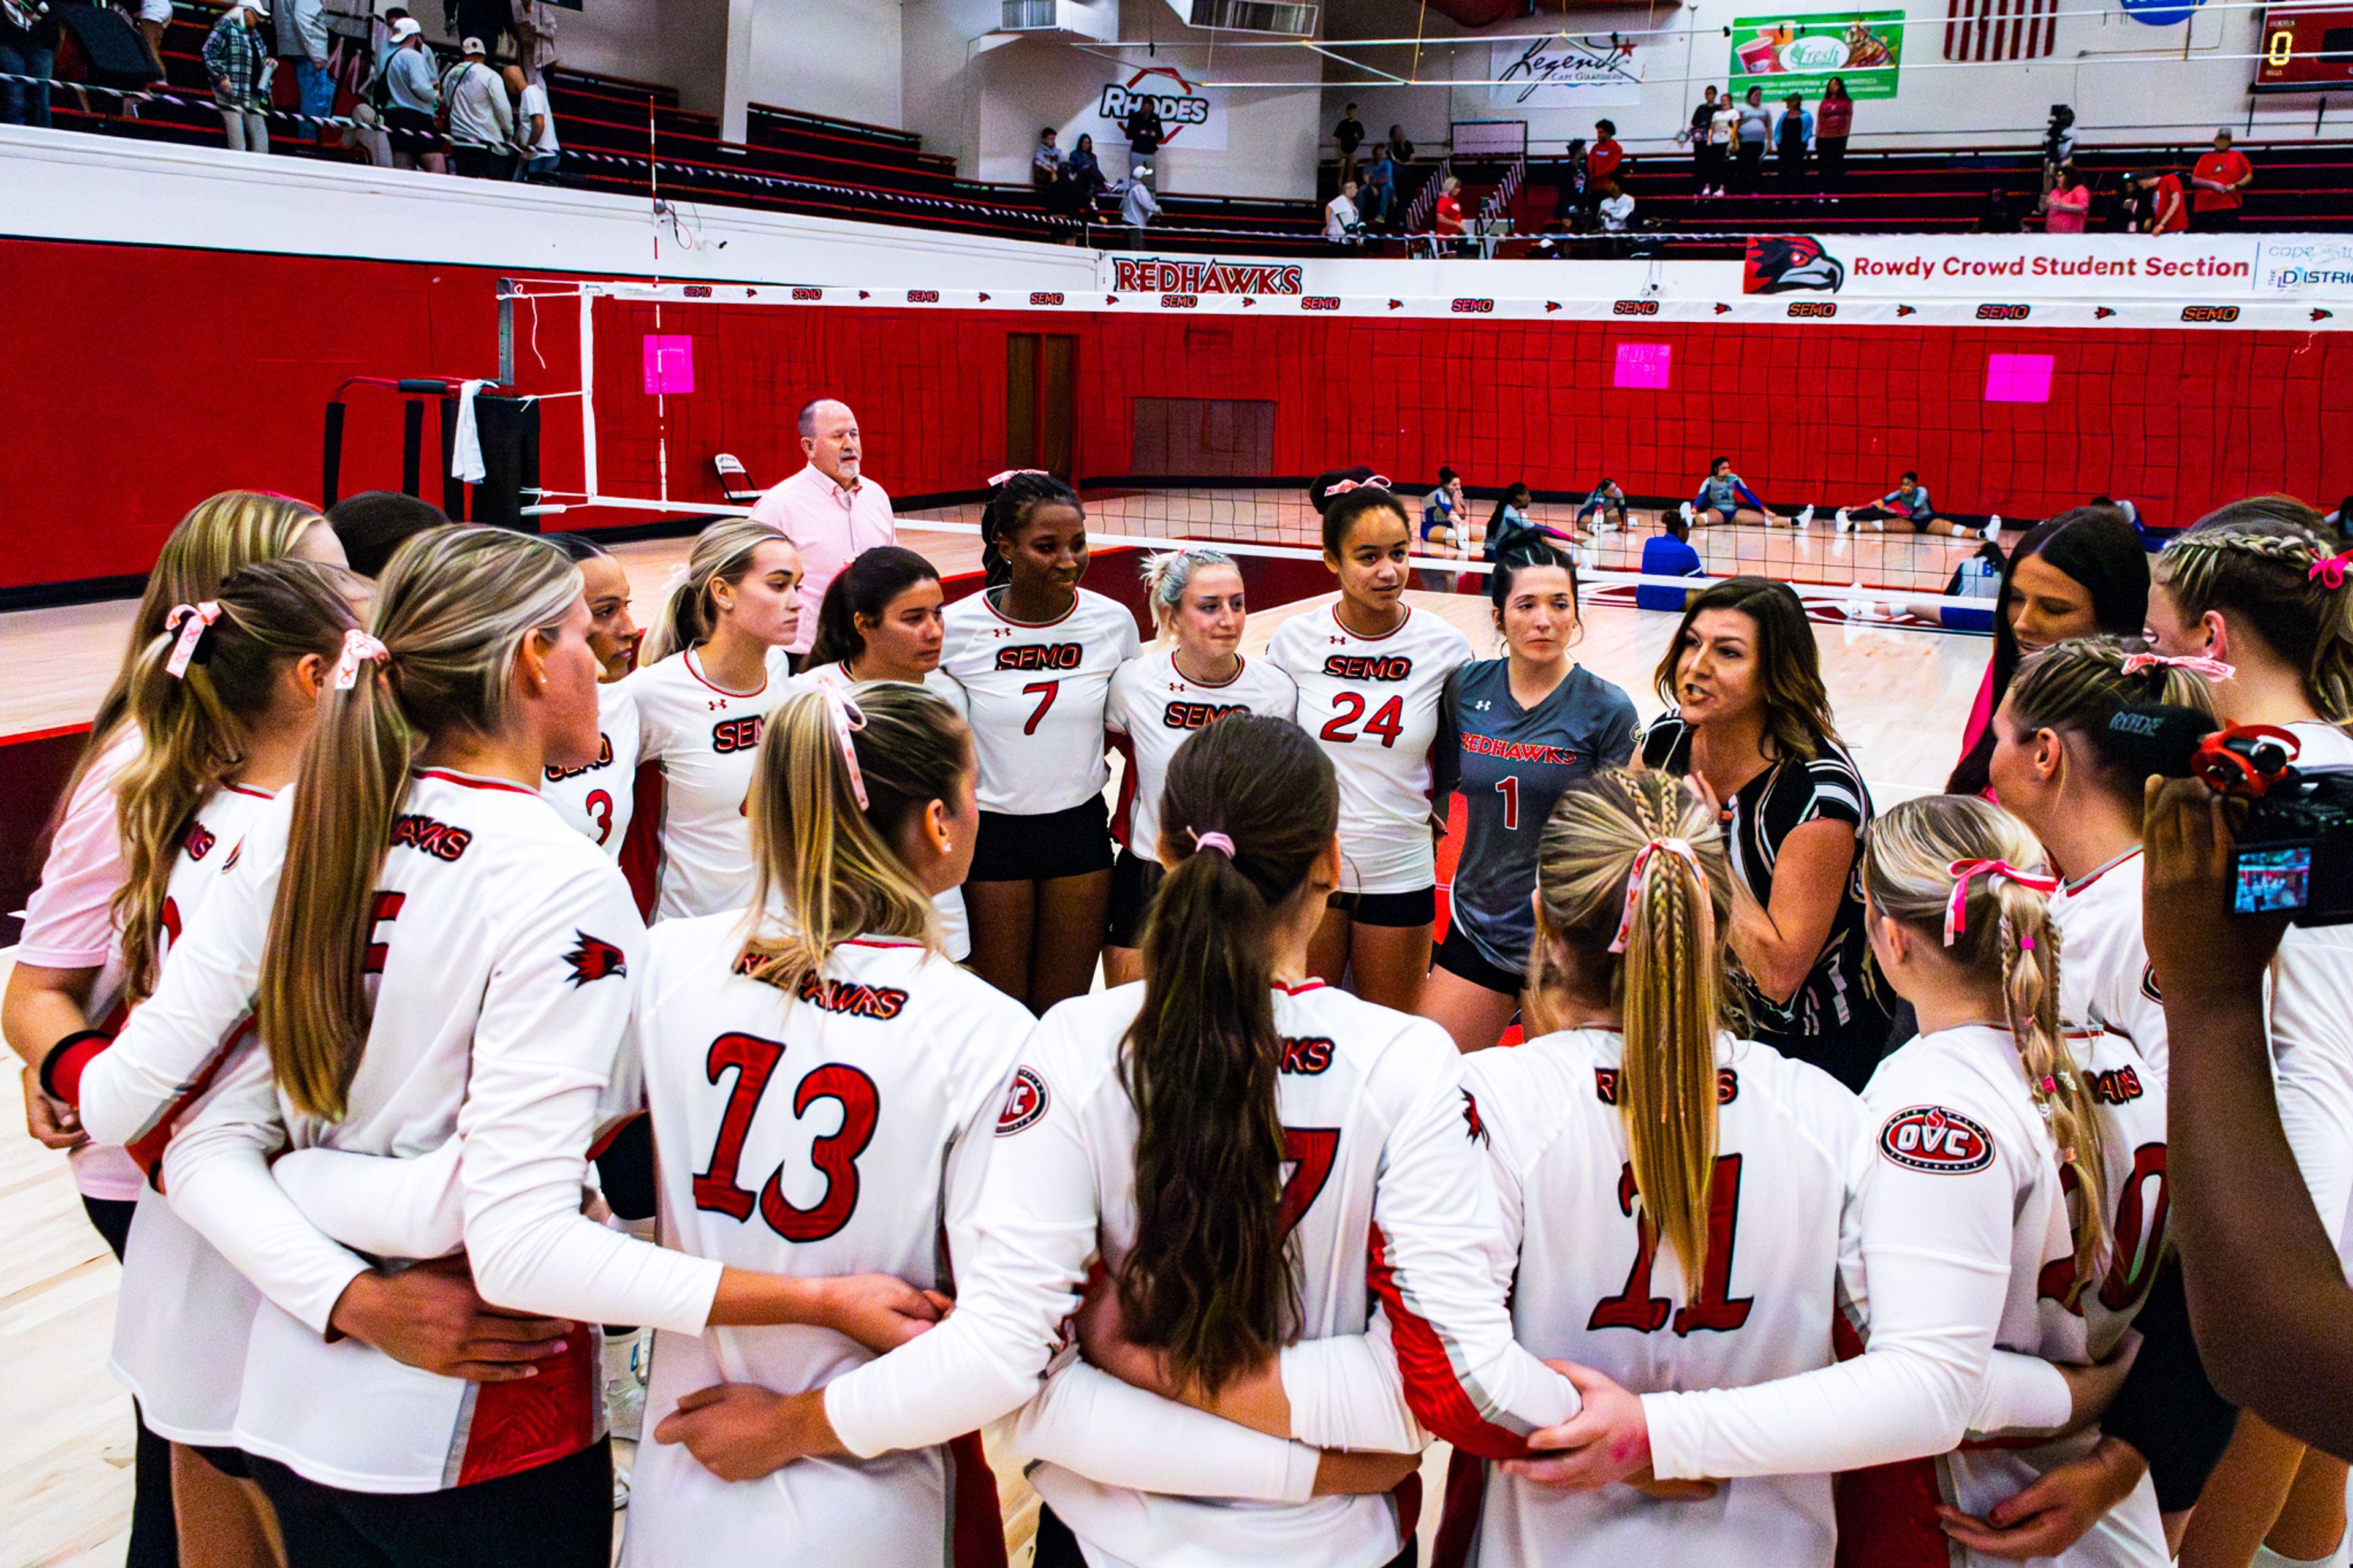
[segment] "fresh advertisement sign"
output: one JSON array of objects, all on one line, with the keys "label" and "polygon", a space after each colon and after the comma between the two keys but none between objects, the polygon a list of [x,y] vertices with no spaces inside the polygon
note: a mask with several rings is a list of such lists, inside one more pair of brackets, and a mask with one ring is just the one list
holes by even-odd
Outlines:
[{"label": "fresh advertisement sign", "polygon": [[1958,297],[1981,300],[2134,298],[2192,300],[2260,296],[2353,299],[2353,237],[2179,234],[2163,237],[2116,235],[1825,236],[1759,236],[1747,240],[1743,291],[1749,294],[1831,294],[1921,301]]},{"label": "fresh advertisement sign", "polygon": [[1129,144],[1124,123],[1135,107],[1148,100],[1155,108],[1164,127],[1163,148],[1224,152],[1228,146],[1226,107],[1219,95],[1191,82],[1172,67],[1155,65],[1126,69],[1101,86],[1094,100],[1064,132],[1063,146],[1074,146],[1078,133],[1091,133],[1098,146]]},{"label": "fresh advertisement sign", "polygon": [[1546,39],[1499,41],[1491,47],[1491,102],[1530,109],[1630,105],[1641,102],[1642,80],[1633,42],[1559,35]]},{"label": "fresh advertisement sign", "polygon": [[1777,103],[1792,92],[1818,100],[1830,76],[1841,76],[1851,98],[1888,100],[1897,96],[1905,12],[1898,9],[1819,15],[1801,18],[1758,16],[1740,18],[1731,27],[1730,86],[1736,100],[1751,87],[1761,87],[1768,102]]}]

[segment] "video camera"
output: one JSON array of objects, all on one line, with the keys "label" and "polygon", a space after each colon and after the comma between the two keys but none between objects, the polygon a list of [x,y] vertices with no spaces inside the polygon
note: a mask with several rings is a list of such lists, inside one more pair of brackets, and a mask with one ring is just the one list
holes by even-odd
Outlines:
[{"label": "video camera", "polygon": [[2234,912],[2286,912],[2296,925],[2319,926],[2353,922],[2353,766],[2295,767],[2300,745],[2291,731],[2264,724],[2218,728],[2210,717],[2190,707],[2145,705],[2123,709],[2108,725],[2115,755],[2162,777],[2199,777],[2218,792],[2245,803],[2234,831]]}]

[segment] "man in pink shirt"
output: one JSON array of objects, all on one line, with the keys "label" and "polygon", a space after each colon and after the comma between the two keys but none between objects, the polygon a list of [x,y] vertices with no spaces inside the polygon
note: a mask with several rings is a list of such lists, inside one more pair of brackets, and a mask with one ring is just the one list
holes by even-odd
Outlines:
[{"label": "man in pink shirt", "polygon": [[861,438],[853,412],[840,401],[819,398],[802,408],[797,426],[807,466],[768,491],[753,509],[752,518],[781,529],[790,539],[802,560],[801,616],[790,650],[797,660],[810,650],[826,588],[844,566],[867,549],[896,542],[895,522],[889,497],[881,485],[861,476]]}]

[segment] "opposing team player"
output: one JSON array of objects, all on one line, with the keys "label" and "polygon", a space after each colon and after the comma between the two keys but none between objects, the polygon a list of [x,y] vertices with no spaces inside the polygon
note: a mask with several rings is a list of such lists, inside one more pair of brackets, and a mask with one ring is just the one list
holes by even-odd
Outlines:
[{"label": "opposing team player", "polygon": [[1410,578],[1409,519],[1402,501],[1379,485],[1342,479],[1317,489],[1324,562],[1340,584],[1336,604],[1285,621],[1270,644],[1267,658],[1299,686],[1298,722],[1324,747],[1340,782],[1343,880],[1315,944],[1312,973],[1381,1005],[1409,1011],[1417,1005],[1429,966],[1436,911],[1436,861],[1431,818],[1432,754],[1445,681],[1472,655],[1468,640],[1447,621],[1403,602]]},{"label": "opposing team player", "polygon": [[[552,546],[496,529],[448,529],[413,538],[394,558],[371,616],[373,633],[347,632],[320,723],[291,791],[249,826],[240,860],[172,954],[156,994],[132,1016],[119,1047],[142,1060],[201,1054],[251,1012],[260,1041],[237,1052],[165,1150],[165,1186],[174,1208],[260,1289],[236,1434],[278,1512],[291,1565],[447,1563],[457,1541],[473,1559],[602,1567],[609,1561],[611,1480],[594,1324],[617,1321],[698,1332],[709,1322],[818,1321],[888,1344],[932,1309],[897,1280],[826,1289],[649,1247],[581,1215],[586,1153],[617,1058],[644,936],[619,871],[538,796],[542,770],[595,754],[597,671],[579,572]],[[305,1222],[270,1177],[267,1160],[287,1143],[394,1158],[446,1146],[459,1131],[465,1260],[484,1296],[520,1314],[526,1369],[407,1310],[415,1289],[338,1247]]]},{"label": "opposing team player", "polygon": [[1084,514],[1075,492],[1050,474],[1026,469],[1001,477],[981,523],[994,585],[947,607],[941,668],[964,689],[978,759],[979,841],[965,889],[976,972],[1038,1013],[1089,989],[1103,944],[1111,877],[1104,721],[1112,675],[1140,647],[1134,618],[1116,602],[1079,586],[1088,560]]},{"label": "opposing team player", "polygon": [[653,920],[744,908],[755,876],[744,804],[765,713],[785,695],[789,668],[784,654],[798,624],[800,561],[781,531],[746,519],[714,524],[697,537],[681,579],[642,641],[639,670],[628,682],[639,720],[639,759],[659,770],[659,799],[638,805],[656,837],[659,863]]},{"label": "opposing team player", "polygon": [[626,679],[636,668],[640,633],[630,613],[630,583],[619,562],[602,545],[582,532],[544,535],[580,568],[592,616],[590,640],[599,663],[600,742],[596,757],[585,766],[550,770],[541,790],[570,825],[617,858],[631,824],[640,739],[634,689]]},{"label": "opposing team player", "polygon": [[[1664,773],[1609,770],[1570,785],[1540,829],[1533,1011],[1546,1033],[1515,1050],[1482,1052],[1466,1065],[1464,1079],[1484,1125],[1506,1233],[1517,1254],[1512,1309],[1519,1342],[1539,1356],[1596,1367],[1634,1392],[1746,1385],[1831,1364],[1841,1228],[1852,1198],[1853,1151],[1865,1131],[1862,1101],[1825,1073],[1731,1033],[1722,942],[1734,888],[1723,835],[1695,790]],[[1831,1476],[1816,1473],[1727,1479],[1709,1495],[1664,1500],[1622,1485],[1568,1496],[1458,1456],[1449,1488],[1447,1540],[1471,1544],[1462,1560],[1489,1568],[1523,1564],[1704,1562],[1829,1563],[1835,1534]]]},{"label": "opposing team player", "polygon": [[[929,900],[962,881],[976,825],[970,734],[948,703],[909,684],[865,684],[849,700],[828,689],[793,696],[772,715],[751,797],[760,896],[747,910],[663,923],[649,940],[631,1026],[660,1150],[666,1243],[693,1255],[806,1278],[882,1271],[944,1291],[954,1289],[939,1238],[962,1258],[988,1148],[1032,1016],[942,953]],[[763,1486],[740,1486],[729,1439],[744,1416],[828,1380],[868,1357],[829,1331],[791,1327],[659,1334],[647,1408],[655,1441],[638,1449],[624,1560],[637,1568],[787,1555],[800,1561],[972,1563],[949,1538],[952,1525],[1003,1545],[992,1484],[976,1442],[859,1463],[819,1461],[786,1468]]]},{"label": "opposing team player", "polygon": [[1532,904],[1539,842],[1562,792],[1599,767],[1622,765],[1631,756],[1636,712],[1625,691],[1571,661],[1570,649],[1582,635],[1575,563],[1566,552],[1538,542],[1509,554],[1488,579],[1494,622],[1507,650],[1504,657],[1461,665],[1446,683],[1435,755],[1436,799],[1442,812],[1450,795],[1462,795],[1467,825],[1451,888],[1449,931],[1434,956],[1419,1007],[1469,1052],[1495,1044],[1522,1004],[1535,919]]},{"label": "opposing team player", "polygon": [[1143,977],[1139,952],[1144,921],[1165,872],[1158,858],[1158,802],[1169,759],[1188,734],[1229,713],[1244,711],[1286,720],[1295,717],[1298,688],[1289,677],[1265,658],[1248,659],[1238,651],[1247,621],[1243,578],[1230,556],[1208,547],[1189,547],[1150,557],[1144,569],[1145,592],[1162,638],[1173,644],[1146,649],[1120,667],[1112,681],[1105,722],[1126,763],[1113,831],[1122,846],[1113,871],[1103,966],[1106,984],[1118,985]]},{"label": "opposing team player", "polygon": [[[1875,1468],[1841,1479],[1841,1560],[1862,1563],[1933,1561],[1979,1568],[2003,1560],[1940,1528],[1945,1517],[1974,1519],[2098,1444],[2098,1429],[2081,1425],[2114,1388],[2104,1367],[2140,1305],[2163,1249],[2164,1079],[2116,1034],[2072,1045],[2059,1025],[2060,937],[2046,905],[2041,847],[2017,820],[1978,798],[1943,795],[1902,802],[1873,825],[1862,868],[1876,961],[1918,1015],[1922,1033],[1883,1062],[1865,1090],[1866,1141],[1855,1150],[1860,1270],[1845,1274],[1846,1304],[1865,1352],[1837,1365],[1750,1387],[1632,1394],[1594,1373],[1580,1373],[1581,1415],[1533,1444],[1573,1447],[1576,1456],[1506,1466],[1525,1478],[1590,1489],[1649,1466],[1662,1479],[1724,1479]],[[2065,1568],[2162,1568],[2169,1554],[2147,1479],[2071,1547],[2051,1557]],[[1960,1447],[1972,1430],[2065,1435]]]}]

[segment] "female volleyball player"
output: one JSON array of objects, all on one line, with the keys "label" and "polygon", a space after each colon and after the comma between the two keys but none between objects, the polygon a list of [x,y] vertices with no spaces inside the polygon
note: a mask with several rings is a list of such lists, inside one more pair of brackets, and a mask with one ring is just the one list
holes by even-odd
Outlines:
[{"label": "female volleyball player", "polygon": [[1694,526],[1721,522],[1784,526],[1788,521],[1771,510],[1733,469],[1729,457],[1717,457],[1713,460],[1708,475],[1701,481],[1693,500],[1680,506],[1683,516]]},{"label": "female volleyball player", "polygon": [[[935,1310],[900,1280],[810,1282],[751,1273],[633,1241],[581,1215],[586,1154],[616,1062],[645,937],[619,871],[537,795],[543,767],[585,762],[596,747],[596,666],[578,570],[544,542],[495,529],[451,529],[417,536],[392,561],[365,633],[349,632],[291,795],[253,823],[236,866],[124,1031],[121,1049],[157,1061],[209,1051],[250,1007],[260,1041],[237,1054],[165,1151],[173,1206],[260,1289],[237,1434],[278,1513],[292,1565],[444,1563],[459,1541],[470,1559],[602,1567],[610,1560],[611,1479],[593,1324],[618,1321],[699,1333],[707,1323],[815,1321],[885,1346]],[[460,1127],[465,1260],[484,1295],[506,1305],[506,1331],[453,1337],[406,1312],[400,1276],[382,1274],[310,1227],[271,1179],[266,1160],[286,1143],[393,1157],[446,1146]]]},{"label": "female volleyball player", "polygon": [[[1895,989],[1917,1009],[1922,1033],[1883,1063],[1864,1093],[1867,1142],[1857,1152],[1859,1269],[1845,1285],[1866,1337],[1864,1353],[1836,1365],[1749,1387],[1632,1394],[1592,1373],[1578,1373],[1584,1412],[1531,1446],[1574,1448],[1573,1458],[1507,1463],[1522,1477],[1587,1490],[1650,1466],[1659,1478],[1696,1479],[1864,1470],[1841,1479],[1841,1560],[1858,1563],[1946,1561],[1968,1568],[2001,1561],[1974,1546],[1967,1522],[2099,1443],[2097,1428],[2080,1425],[2113,1387],[2105,1366],[2141,1304],[2163,1247],[2164,1078],[2117,1034],[2071,1044],[2059,1024],[2060,936],[2045,903],[2040,846],[2016,819],[1974,797],[1929,796],[1901,803],[1873,826],[1862,868],[1877,962]],[[2146,1482],[2054,1561],[2069,1568],[2160,1568],[2169,1560],[2154,1499]],[[1969,1430],[2065,1433],[2048,1441],[1957,1447]]]},{"label": "female volleyball player", "polygon": [[1321,511],[1324,563],[1339,581],[1339,598],[1328,610],[1295,616],[1277,629],[1267,658],[1299,686],[1298,722],[1324,746],[1340,781],[1343,879],[1315,943],[1311,972],[1333,984],[1345,981],[1366,1000],[1407,1012],[1417,1006],[1429,963],[1435,912],[1436,868],[1431,818],[1432,756],[1445,681],[1472,654],[1467,639],[1448,622],[1403,602],[1410,578],[1409,519],[1402,500],[1377,483],[1327,478],[1310,492]]},{"label": "female volleyball player", "polygon": [[[671,1222],[664,1242],[691,1255],[806,1278],[881,1271],[950,1291],[949,1258],[963,1265],[986,1157],[1032,1016],[942,954],[929,900],[962,882],[977,824],[971,736],[948,702],[909,684],[797,693],[771,715],[750,797],[758,894],[747,910],[662,924],[649,942],[632,1017]],[[977,1443],[894,1455],[871,1463],[795,1465],[752,1487],[696,1462],[704,1436],[783,1396],[818,1386],[866,1357],[829,1331],[786,1327],[659,1333],[647,1408],[655,1440],[638,1449],[624,1560],[637,1568],[768,1558],[885,1563],[974,1562],[949,1540],[951,1525],[1003,1547],[993,1488]]]},{"label": "female volleyball player", "polygon": [[[749,1474],[807,1455],[924,1447],[1026,1402],[1098,1253],[1112,1276],[1124,1331],[1196,1398],[1247,1377],[1265,1389],[1269,1425],[1284,1436],[1319,1413],[1291,1408],[1270,1368],[1284,1347],[1363,1334],[1376,1297],[1393,1329],[1413,1410],[1436,1431],[1480,1453],[1517,1452],[1517,1433],[1573,1403],[1567,1384],[1511,1342],[1492,1207],[1456,1056],[1441,1031],[1306,979],[1307,950],[1339,869],[1339,790],[1328,760],[1295,725],[1238,714],[1189,737],[1168,765],[1162,804],[1162,847],[1170,867],[1145,934],[1146,982],[1065,1002],[1034,1033],[1004,1107],[979,1207],[982,1245],[959,1268],[955,1313],[899,1351],[786,1404],[738,1451]],[[1181,1546],[1201,1562],[1368,1568],[1412,1557],[1393,1507],[1377,1493],[1309,1500],[1316,1465],[1307,1463],[1284,1504],[1240,1509],[1210,1498],[1146,1493],[1049,1462],[1031,1472],[1050,1510],[1039,1525],[1039,1563],[1164,1562]]]},{"label": "female volleyball player", "polygon": [[785,693],[786,654],[798,624],[800,559],[781,530],[746,519],[716,523],[697,537],[680,580],[641,644],[638,671],[629,681],[640,724],[639,756],[661,770],[659,810],[651,818],[659,837],[659,871],[653,919],[705,914],[744,906],[754,877],[744,803],[765,715]]},{"label": "female volleyball player", "polygon": [[[1465,1086],[1479,1107],[1508,1239],[1517,1251],[1513,1310],[1518,1340],[1539,1356],[1593,1366],[1634,1391],[1739,1386],[1831,1365],[1841,1224],[1852,1200],[1853,1152],[1866,1132],[1861,1100],[1818,1070],[1730,1034],[1719,931],[1730,919],[1732,874],[1715,815],[1688,785],[1661,773],[1610,770],[1570,785],[1541,828],[1532,1033],[1555,1028],[1515,1050],[1483,1052],[1465,1067]],[[1475,1537],[1481,1568],[1561,1563],[1608,1564],[1715,1561],[1828,1564],[1834,1537],[1831,1477],[1817,1473],[1726,1479],[1711,1495],[1663,1500],[1623,1486],[1570,1497],[1459,1458],[1449,1486],[1447,1538]]]},{"label": "female volleyball player", "polygon": [[973,930],[972,969],[1037,1013],[1089,989],[1103,939],[1113,863],[1107,809],[1104,717],[1113,673],[1139,648],[1134,618],[1116,602],[1078,586],[1088,566],[1084,515],[1075,492],[1050,474],[1026,469],[1005,476],[993,491],[982,521],[984,550],[1006,580],[948,607],[941,668],[963,688],[978,757],[979,840],[965,894]]},{"label": "female volleyball player", "polygon": [[1730,937],[1754,1037],[1828,1071],[1859,1091],[1886,1045],[1891,1014],[1869,963],[1869,944],[1852,869],[1873,812],[1865,783],[1834,729],[1814,634],[1795,592],[1779,582],[1742,576],[1692,595],[1681,627],[1655,671],[1656,690],[1671,708],[1647,729],[1641,742],[1643,763],[1691,777],[1725,814],[1737,886]]},{"label": "female volleyball player", "polygon": [[1114,866],[1103,964],[1106,985],[1120,985],[1142,977],[1140,951],[1144,921],[1165,871],[1158,858],[1160,795],[1169,759],[1188,734],[1232,712],[1253,712],[1287,721],[1296,716],[1297,687],[1291,678],[1264,658],[1248,659],[1237,652],[1247,621],[1243,577],[1230,556],[1208,547],[1189,547],[1151,557],[1144,568],[1145,591],[1161,637],[1174,645],[1147,649],[1121,666],[1113,678],[1105,721],[1126,762],[1113,830],[1122,846]]},{"label": "female volleyball player", "polygon": [[[965,700],[962,689],[938,668],[944,641],[943,589],[936,569],[916,552],[888,545],[870,548],[853,559],[827,586],[809,657],[810,667],[796,679],[797,685],[825,687],[844,694],[866,681],[893,681],[929,687],[960,714]],[[971,955],[970,928],[961,886],[942,889],[933,900],[944,952],[960,963]]]},{"label": "female volleyball player", "polygon": [[[74,1182],[92,1224],[120,1258],[142,1184],[141,1172],[122,1149],[90,1140],[74,1109],[40,1091],[37,1068],[60,1042],[94,1026],[118,1025],[112,902],[124,879],[115,783],[141,744],[128,710],[129,685],[139,661],[175,606],[210,599],[227,577],[254,562],[291,555],[338,567],[344,563],[339,541],[313,508],[285,498],[231,490],[210,498],[187,512],[166,539],[142,595],[118,671],[97,708],[84,748],[65,790],[38,886],[29,897],[0,1016],[8,1043],[28,1065],[22,1079],[28,1129],[46,1148],[69,1151]],[[171,1563],[174,1530],[167,1448],[142,1426],[129,1563],[134,1568]]]},{"label": "female volleyball player", "polygon": [[619,562],[602,545],[584,533],[565,532],[544,536],[580,568],[591,615],[590,643],[599,663],[600,742],[595,759],[581,768],[553,768],[544,775],[542,791],[569,824],[617,858],[627,837],[633,812],[640,737],[634,689],[626,679],[636,668],[640,633],[630,613],[630,583]]},{"label": "female volleyball player", "polygon": [[1541,543],[1512,553],[1490,577],[1490,595],[1505,657],[1461,665],[1448,678],[1436,746],[1436,801],[1460,792],[1466,805],[1466,830],[1452,885],[1449,933],[1435,953],[1419,1011],[1442,1026],[1465,1052],[1493,1046],[1521,1005],[1535,918],[1529,897],[1535,885],[1538,845],[1561,792],[1599,767],[1622,765],[1631,756],[1637,715],[1624,691],[1572,662],[1569,652],[1581,635],[1575,563],[1566,554]]}]

